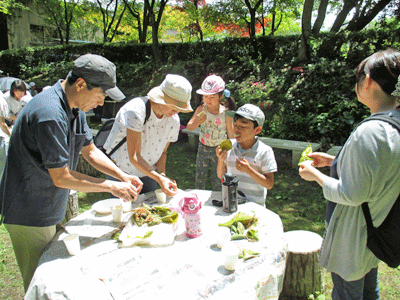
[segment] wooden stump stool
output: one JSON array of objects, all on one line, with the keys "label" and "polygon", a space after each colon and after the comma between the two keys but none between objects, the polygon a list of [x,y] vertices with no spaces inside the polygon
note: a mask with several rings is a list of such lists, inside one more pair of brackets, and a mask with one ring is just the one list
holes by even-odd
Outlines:
[{"label": "wooden stump stool", "polygon": [[78,194],[77,193],[75,190],[70,190],[70,196],[69,194],[67,209],[64,221],[62,222],[64,223],[68,222],[68,221],[77,216],[78,216],[79,212]]},{"label": "wooden stump stool", "polygon": [[308,296],[317,292],[322,292],[324,287],[323,274],[323,270],[318,263],[318,256],[322,241],[322,237],[315,233],[307,231],[302,231],[290,231],[283,234],[288,243],[288,252],[284,280],[280,300],[293,300],[308,299]]}]

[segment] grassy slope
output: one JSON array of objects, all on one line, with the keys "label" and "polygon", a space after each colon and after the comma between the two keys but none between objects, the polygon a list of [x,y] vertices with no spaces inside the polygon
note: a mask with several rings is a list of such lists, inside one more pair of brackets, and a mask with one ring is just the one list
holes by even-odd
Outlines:
[{"label": "grassy slope", "polygon": [[[321,189],[316,183],[312,183],[301,180],[297,171],[290,168],[291,160],[289,152],[282,150],[275,150],[279,170],[275,177],[275,187],[269,191],[267,202],[267,208],[279,214],[283,222],[285,231],[294,230],[308,230],[323,235],[324,229],[323,223],[325,204]],[[0,299],[8,300],[23,299],[23,289],[19,272],[6,230],[1,225],[0,230]],[[186,140],[181,140],[171,145],[168,153],[167,172],[170,177],[176,179],[181,189],[193,188],[195,177],[195,167],[196,153],[190,150]],[[400,268],[392,269],[381,263],[379,269],[381,288],[381,298],[387,300],[395,300],[400,299]],[[89,194],[79,193],[80,213],[90,208],[92,204],[100,199],[108,198],[109,194],[105,193],[97,194]],[[329,274],[325,274],[326,282],[326,292],[317,299],[331,299],[330,292],[332,285]]]}]

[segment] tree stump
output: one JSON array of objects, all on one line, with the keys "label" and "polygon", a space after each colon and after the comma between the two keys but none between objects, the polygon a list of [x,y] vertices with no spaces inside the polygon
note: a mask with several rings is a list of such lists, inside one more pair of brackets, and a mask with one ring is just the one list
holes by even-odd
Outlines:
[{"label": "tree stump", "polygon": [[76,191],[74,190],[70,190],[70,194],[68,200],[67,208],[65,218],[63,223],[65,223],[67,222],[78,215],[79,213],[78,199],[78,195]]},{"label": "tree stump", "polygon": [[322,243],[322,237],[315,233],[307,231],[302,231],[292,231],[284,233],[284,237],[288,243],[288,248],[284,280],[280,300],[299,300],[308,299],[309,295],[314,294],[318,292],[322,293],[324,288],[323,274],[323,270],[318,263],[318,256]]}]

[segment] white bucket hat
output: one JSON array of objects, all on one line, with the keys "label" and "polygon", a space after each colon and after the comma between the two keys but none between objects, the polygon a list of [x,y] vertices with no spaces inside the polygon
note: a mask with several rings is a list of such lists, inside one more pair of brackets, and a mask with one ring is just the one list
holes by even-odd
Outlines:
[{"label": "white bucket hat", "polygon": [[150,100],[156,103],[163,104],[167,105],[181,112],[187,113],[188,112],[192,112],[193,110],[190,104],[191,95],[192,87],[190,83],[187,79],[182,76],[173,74],[168,74],[160,86],[154,88],[149,91],[148,96]]}]

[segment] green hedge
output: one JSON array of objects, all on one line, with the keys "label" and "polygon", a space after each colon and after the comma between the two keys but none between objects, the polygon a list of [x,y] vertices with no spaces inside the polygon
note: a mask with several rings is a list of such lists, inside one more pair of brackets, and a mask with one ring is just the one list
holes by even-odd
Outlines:
[{"label": "green hedge", "polygon": [[[289,36],[272,36],[258,37],[254,39],[242,38],[227,38],[223,40],[198,42],[194,43],[160,43],[160,49],[163,62],[172,61],[187,61],[199,59],[205,61],[215,59],[225,63],[243,57],[282,64],[288,63],[297,57],[300,40],[299,34]],[[93,53],[105,56],[113,62],[128,63],[141,63],[152,60],[152,53],[151,44],[123,43],[109,43],[103,44],[92,43],[80,45],[70,45],[47,47],[32,47],[21,49],[0,51],[0,70],[13,76],[20,77],[27,68],[33,68],[42,63],[56,63],[62,61],[71,61],[80,55],[87,53]],[[353,33],[323,34],[312,40],[313,60],[324,58],[335,60],[345,61],[353,66],[357,64],[360,58],[372,53],[377,50],[385,48],[399,46],[400,30],[371,30]]]},{"label": "green hedge", "polygon": [[[331,145],[342,145],[356,124],[368,114],[367,108],[358,103],[354,90],[355,80],[354,75],[356,66],[366,57],[379,50],[391,47],[400,49],[400,33],[398,29],[390,30],[371,30],[357,33],[324,34],[311,40],[312,56],[310,62],[298,64],[297,55],[301,36],[260,37],[252,40],[245,38],[229,38],[222,41],[210,41],[191,43],[168,43],[160,44],[162,62],[155,62],[152,58],[151,45],[130,43],[126,44],[92,44],[29,48],[0,52],[0,69],[13,76],[37,82],[41,86],[52,84],[59,78],[64,78],[72,66],[72,61],[81,54],[94,53],[102,55],[116,63],[117,67],[118,86],[122,88],[128,99],[135,96],[143,96],[153,87],[161,83],[167,73],[179,74],[189,79],[193,87],[193,99],[205,76],[213,72],[222,76],[239,106],[245,103],[253,103],[260,106],[267,116],[262,135],[281,138],[323,143],[327,148]],[[182,124],[186,123],[193,114],[181,114]],[[197,107],[193,100],[192,106]]]}]

